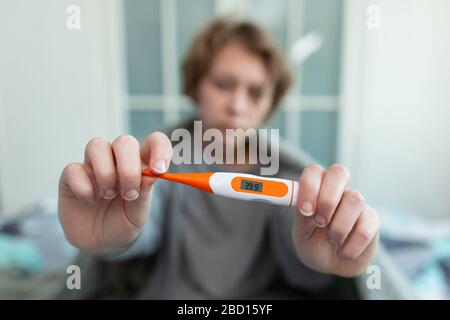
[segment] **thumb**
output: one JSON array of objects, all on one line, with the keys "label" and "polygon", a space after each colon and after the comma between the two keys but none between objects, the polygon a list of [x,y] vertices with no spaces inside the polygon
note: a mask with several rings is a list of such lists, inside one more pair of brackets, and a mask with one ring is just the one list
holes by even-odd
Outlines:
[{"label": "thumb", "polygon": [[303,215],[297,207],[297,212],[295,212],[293,222],[293,233],[294,241],[298,244],[304,243],[310,239],[314,233],[317,227],[314,223],[312,217],[308,217]]},{"label": "thumb", "polygon": [[[169,139],[164,133],[158,132],[152,132],[145,140],[142,146],[141,151],[141,155],[142,165],[144,168],[147,167],[152,171],[157,174],[165,173],[169,168],[173,152],[171,141]],[[148,192],[157,178],[143,176],[142,181],[142,187]]]}]

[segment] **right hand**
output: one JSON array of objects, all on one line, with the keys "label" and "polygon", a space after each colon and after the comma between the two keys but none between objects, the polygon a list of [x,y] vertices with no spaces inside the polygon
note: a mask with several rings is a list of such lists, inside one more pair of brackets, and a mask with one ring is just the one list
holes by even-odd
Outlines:
[{"label": "right hand", "polygon": [[156,173],[162,173],[168,170],[173,152],[171,143],[167,136],[160,132],[154,132],[147,137],[141,147],[136,139],[129,135],[120,136],[111,144],[104,138],[94,138],[86,145],[84,163],[73,163],[66,166],[62,172],[59,184],[58,211],[60,221],[67,239],[73,245],[81,249],[101,254],[117,252],[126,248],[135,240],[148,217],[150,206],[152,185],[157,179],[141,175],[142,169],[149,168]]}]

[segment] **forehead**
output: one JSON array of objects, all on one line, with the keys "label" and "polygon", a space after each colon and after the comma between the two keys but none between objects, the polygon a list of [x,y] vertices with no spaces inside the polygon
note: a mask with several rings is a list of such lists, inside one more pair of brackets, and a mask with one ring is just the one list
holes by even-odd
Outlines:
[{"label": "forehead", "polygon": [[213,75],[221,75],[233,77],[246,82],[260,84],[267,84],[271,82],[267,68],[262,58],[256,54],[251,52],[238,43],[230,43],[225,45],[216,52],[212,62],[210,70]]}]

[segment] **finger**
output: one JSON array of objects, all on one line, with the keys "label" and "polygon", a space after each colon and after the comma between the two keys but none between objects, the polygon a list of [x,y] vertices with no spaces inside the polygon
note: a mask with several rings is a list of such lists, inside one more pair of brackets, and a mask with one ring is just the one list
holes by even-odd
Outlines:
[{"label": "finger", "polygon": [[348,171],[343,165],[332,165],[325,171],[319,194],[316,213],[313,218],[315,223],[318,227],[325,227],[330,222],[337,207],[348,184],[349,178],[350,176]]},{"label": "finger", "polygon": [[302,214],[295,214],[293,219],[292,236],[295,244],[301,244],[309,240],[314,233],[314,232],[317,228],[313,222],[311,218],[303,216]]},{"label": "finger", "polygon": [[350,233],[358,219],[362,213],[364,209],[365,205],[365,200],[361,193],[355,190],[349,189],[345,191],[341,201],[334,215],[330,225],[328,235],[330,244],[337,246],[342,244]]},{"label": "finger", "polygon": [[[171,141],[169,139],[164,133],[158,132],[152,132],[145,140],[141,149],[141,158],[144,164],[150,168],[154,172],[158,174],[166,172],[169,168],[173,152]],[[156,179],[149,177],[143,177],[143,186],[144,184],[148,189]]]},{"label": "finger", "polygon": [[159,132],[154,132],[145,139],[143,146],[141,150],[141,155],[142,159],[148,166],[151,170],[158,174],[163,173],[167,171],[173,154],[172,146],[171,142],[167,136],[163,133]]},{"label": "finger", "polygon": [[93,138],[87,145],[85,151],[85,164],[86,164],[92,167],[95,180],[99,190],[99,194],[106,199],[111,199],[115,197],[117,193],[116,186],[117,182],[115,164],[113,153],[109,141],[103,138]]},{"label": "finger", "polygon": [[310,216],[314,213],[317,206],[317,201],[323,177],[324,171],[320,166],[316,165],[312,165],[305,168],[302,173],[299,180],[299,193],[298,206],[299,212],[305,216]]},{"label": "finger", "polygon": [[73,163],[66,166],[62,172],[60,181],[60,185],[61,195],[67,197],[73,196],[82,202],[89,204],[93,203],[96,198],[95,189],[90,178],[89,177],[82,164],[78,163]]},{"label": "finger", "polygon": [[380,225],[379,219],[376,211],[368,206],[366,207],[356,223],[355,227],[349,236],[348,239],[341,249],[338,252],[338,256],[342,259],[355,259],[359,257],[368,247],[373,241],[376,237],[378,233]]},{"label": "finger", "polygon": [[122,135],[113,142],[112,147],[113,152],[116,162],[116,169],[118,178],[120,185],[120,191],[123,199],[130,201],[136,200],[138,198],[141,184],[141,172],[140,147],[139,143],[135,138],[130,135]]}]

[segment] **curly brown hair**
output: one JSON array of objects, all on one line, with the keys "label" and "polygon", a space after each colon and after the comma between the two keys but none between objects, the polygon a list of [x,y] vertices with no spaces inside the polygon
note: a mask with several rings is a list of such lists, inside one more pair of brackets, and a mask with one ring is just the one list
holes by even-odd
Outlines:
[{"label": "curly brown hair", "polygon": [[219,18],[214,20],[204,27],[194,39],[186,55],[182,65],[183,83],[183,92],[197,103],[197,93],[200,82],[209,70],[215,53],[226,44],[232,42],[237,42],[251,52],[261,57],[265,64],[274,84],[274,91],[272,103],[272,111],[274,111],[280,101],[290,86],[292,79],[291,71],[284,56],[268,35],[260,26],[248,21],[240,21],[227,18]]}]

